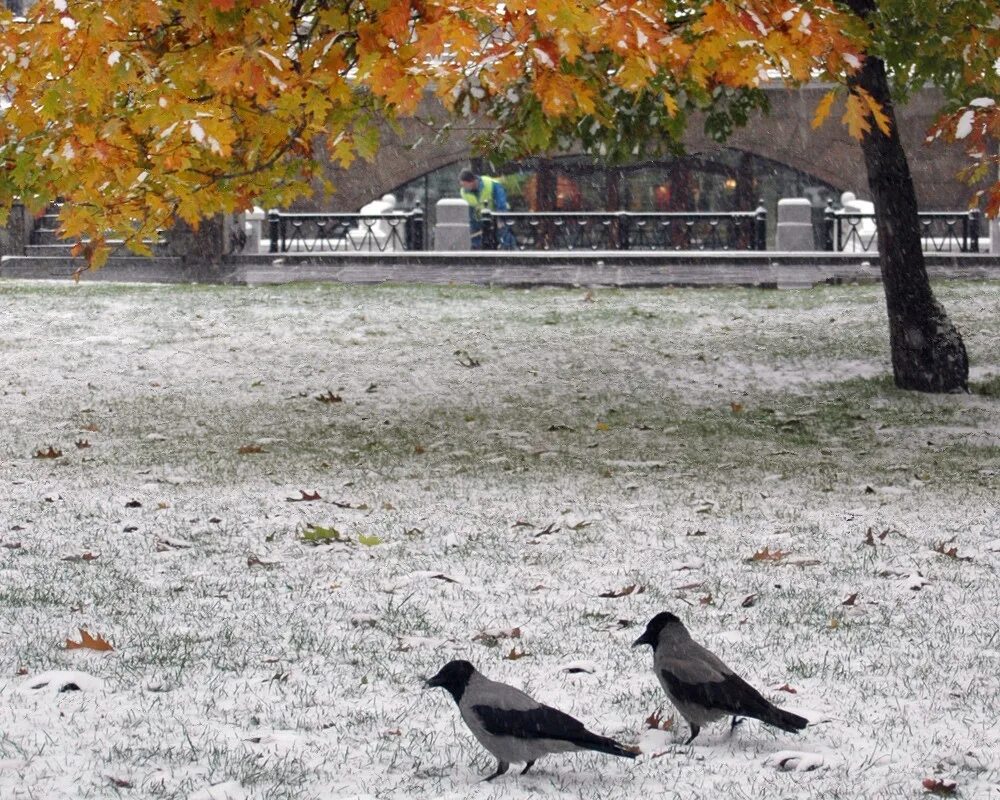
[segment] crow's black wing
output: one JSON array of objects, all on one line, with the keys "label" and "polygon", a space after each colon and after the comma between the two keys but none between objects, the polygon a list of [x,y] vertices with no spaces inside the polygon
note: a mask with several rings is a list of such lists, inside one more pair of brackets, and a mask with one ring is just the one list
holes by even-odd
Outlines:
[{"label": "crow's black wing", "polygon": [[722,676],[720,680],[712,680],[689,682],[681,679],[667,668],[663,668],[661,674],[671,694],[681,703],[688,703],[725,712],[733,715],[757,717],[768,712],[773,707],[760,693],[741,678],[733,673]]},{"label": "crow's black wing", "polygon": [[569,715],[554,708],[539,704],[534,708],[527,710],[504,709],[488,705],[474,705],[472,708],[488,733],[498,736],[510,736],[527,739],[556,739],[574,741],[592,736],[582,723]]}]

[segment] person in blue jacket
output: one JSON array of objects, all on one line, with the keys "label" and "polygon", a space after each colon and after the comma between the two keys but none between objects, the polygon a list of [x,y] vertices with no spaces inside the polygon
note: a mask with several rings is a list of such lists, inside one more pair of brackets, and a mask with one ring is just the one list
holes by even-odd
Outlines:
[{"label": "person in blue jacket", "polygon": [[[476,175],[472,170],[466,169],[460,173],[459,180],[461,188],[461,195],[469,205],[469,219],[471,238],[471,248],[482,249],[482,212],[486,210],[493,211],[509,211],[506,192],[501,182],[493,177]],[[500,249],[514,249],[515,243],[513,235],[508,226],[503,226],[499,233]]]}]

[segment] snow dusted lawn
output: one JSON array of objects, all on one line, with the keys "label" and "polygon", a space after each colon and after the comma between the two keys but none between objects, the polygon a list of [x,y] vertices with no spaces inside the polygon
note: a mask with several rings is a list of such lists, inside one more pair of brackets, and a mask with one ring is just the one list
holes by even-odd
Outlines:
[{"label": "snow dusted lawn", "polygon": [[[878,286],[800,291],[497,291],[463,288],[301,286],[255,289],[43,284],[0,282],[0,409],[0,794],[1,798],[527,798],[915,798],[925,778],[954,780],[961,798],[1000,797],[1000,332],[1000,285],[942,284],[938,294],[966,333],[976,394],[944,397],[897,393],[888,377],[884,305]],[[495,764],[465,730],[450,697],[421,683],[451,658],[469,658],[489,677],[507,681],[645,752],[635,763],[590,754],[547,756],[530,775],[477,783]],[[672,713],[651,671],[651,652],[629,648],[650,616],[667,608],[766,694],[815,723],[797,737],[748,721],[730,737],[724,723],[708,727],[690,748],[682,720],[671,733],[646,727],[651,712]],[[112,643],[111,653],[64,648],[81,628]],[[343,541],[305,542],[336,529]]]}]

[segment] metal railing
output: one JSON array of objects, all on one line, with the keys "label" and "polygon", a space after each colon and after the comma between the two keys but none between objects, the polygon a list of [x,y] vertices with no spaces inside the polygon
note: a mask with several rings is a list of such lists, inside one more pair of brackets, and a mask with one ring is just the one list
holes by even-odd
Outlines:
[{"label": "metal railing", "polygon": [[[978,210],[957,212],[922,212],[918,214],[923,250],[932,252],[954,252],[979,253],[980,214]],[[878,246],[875,214],[844,211],[827,208],[824,214],[824,249],[831,251],[850,252],[876,252]]]},{"label": "metal railing", "polygon": [[754,211],[738,212],[491,212],[483,212],[483,249],[561,251],[598,250],[766,250],[767,212],[761,207]]},{"label": "metal railing", "polygon": [[369,215],[357,213],[291,213],[272,211],[268,213],[269,253],[303,252],[308,253],[339,252],[383,252],[399,250],[423,250],[425,245],[425,227],[423,210],[418,208],[408,212],[396,212],[378,215]]}]

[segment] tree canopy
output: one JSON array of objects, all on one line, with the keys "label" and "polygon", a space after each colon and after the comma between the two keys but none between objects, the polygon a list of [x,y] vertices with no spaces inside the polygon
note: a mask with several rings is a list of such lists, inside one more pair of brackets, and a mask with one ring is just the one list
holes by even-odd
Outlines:
[{"label": "tree canopy", "polygon": [[[501,4],[477,0],[273,0],[40,0],[22,17],[0,16],[0,81],[4,106],[0,122],[0,208],[18,197],[35,212],[59,196],[67,201],[60,220],[66,236],[91,239],[85,252],[96,265],[106,257],[108,232],[127,238],[136,249],[178,217],[192,224],[210,214],[286,204],[322,182],[324,158],[342,164],[376,153],[380,122],[413,113],[429,91],[458,113],[486,112],[497,124],[483,144],[500,157],[555,150],[576,143],[611,160],[675,146],[691,112],[704,111],[707,131],[721,139],[762,103],[764,82],[830,81],[833,87],[816,110],[817,125],[834,109],[855,136],[890,124],[877,101],[850,80],[868,53],[884,58],[900,92],[929,80],[944,88],[950,103],[935,135],[964,140],[974,156],[969,177],[982,178],[994,163],[1000,116],[994,101],[1000,94],[1000,18],[990,4],[968,0],[936,4],[886,0],[864,21],[851,6],[867,0],[684,0],[510,0]],[[990,214],[1000,212],[1000,182],[986,196]]]}]

